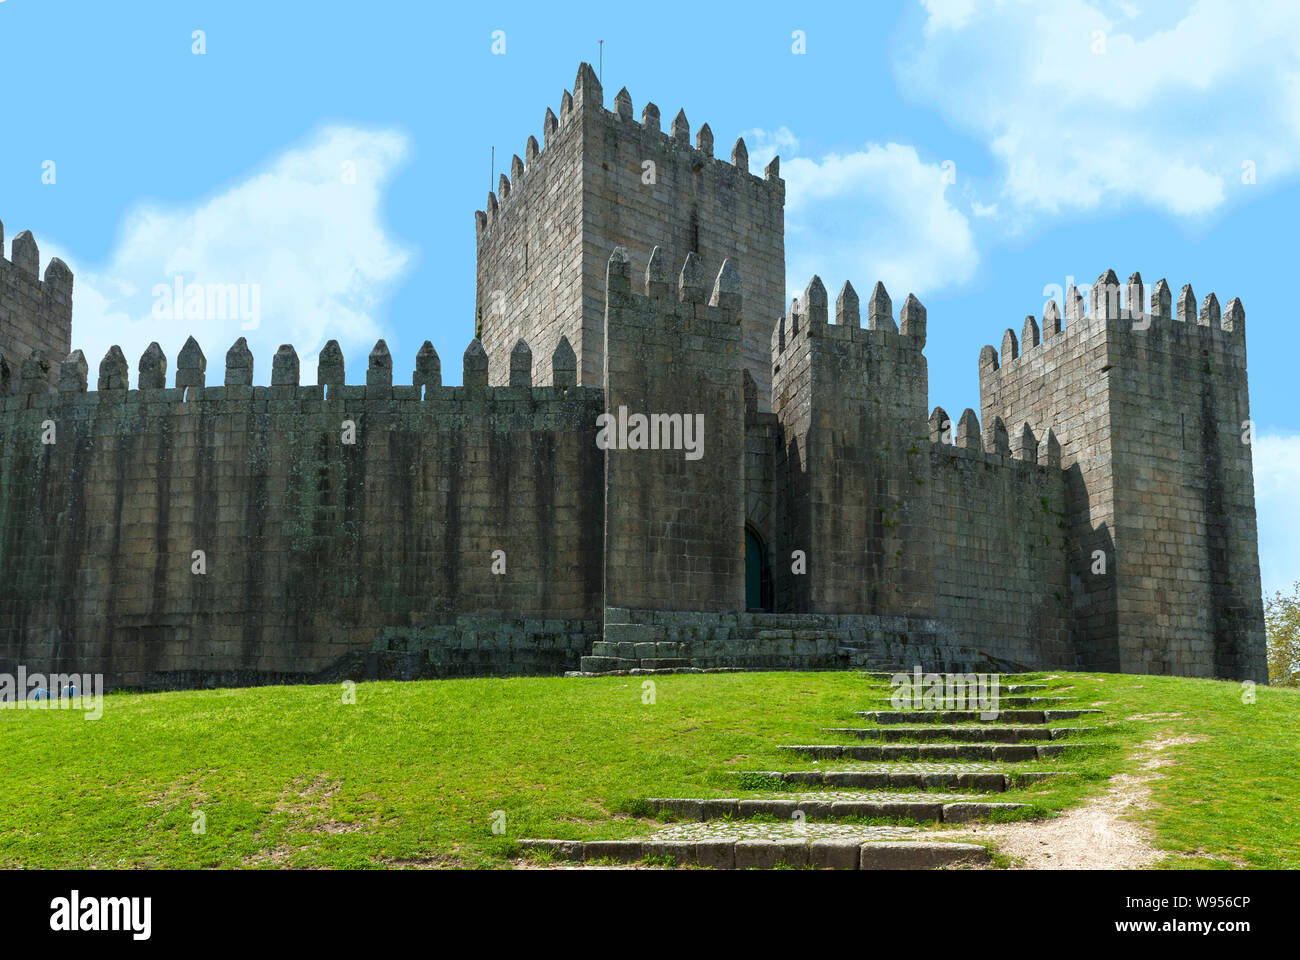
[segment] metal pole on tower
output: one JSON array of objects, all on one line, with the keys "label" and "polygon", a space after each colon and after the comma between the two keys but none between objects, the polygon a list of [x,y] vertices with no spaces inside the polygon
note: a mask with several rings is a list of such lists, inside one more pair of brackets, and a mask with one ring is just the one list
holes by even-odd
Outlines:
[{"label": "metal pole on tower", "polygon": [[603,85],[603,40],[598,41],[599,46],[598,79]]}]

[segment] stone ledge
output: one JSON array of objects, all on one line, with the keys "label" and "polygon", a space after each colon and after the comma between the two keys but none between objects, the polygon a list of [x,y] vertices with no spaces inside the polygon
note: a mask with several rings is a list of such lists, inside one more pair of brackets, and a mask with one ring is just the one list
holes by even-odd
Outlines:
[{"label": "stone ledge", "polygon": [[799,868],[881,870],[928,869],[958,865],[984,865],[992,859],[985,848],[975,844],[938,841],[862,841],[835,838],[791,839],[740,838],[732,840],[659,840],[579,841],[529,839],[519,840],[521,850],[549,851],[555,859],[570,862],[590,862],[600,860],[633,863],[649,858],[668,858],[676,865],[693,865],[715,869],[770,869],[780,866]]}]

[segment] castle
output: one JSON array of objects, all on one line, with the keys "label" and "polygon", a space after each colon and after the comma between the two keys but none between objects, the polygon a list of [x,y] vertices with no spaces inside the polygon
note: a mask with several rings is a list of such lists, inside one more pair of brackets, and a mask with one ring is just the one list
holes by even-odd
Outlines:
[{"label": "castle", "polygon": [[302,385],[297,352],[286,344],[271,359],[270,386],[253,386],[254,360],[242,338],[226,354],[223,377],[209,384],[205,354],[192,338],[178,354],[174,379],[156,343],[138,361],[136,390],[117,346],[100,362],[93,392],[86,359],[71,347],[71,272],[56,259],[43,272],[31,234],[16,236],[0,276],[0,671],[103,672],[109,687],[164,688],[360,677],[788,667],[1065,668],[1267,680],[1251,463],[1243,306],[1168,288],[1104,273],[1085,304],[1076,289],[978,356],[981,412],[927,412],[926,309],[911,295],[897,309],[880,283],[865,304],[847,283],[833,305],[818,277],[784,308],[784,187],[776,160],[754,176],[742,140],[723,161],[705,124],[692,142],[684,112],[664,132],[652,103],[636,119],[626,89],[606,109],[597,76],[585,63],[560,105],[475,216],[478,262],[476,335],[463,356],[463,385],[443,386],[439,357],[427,341],[401,385],[383,340],[370,353],[363,383],[348,384],[337,342],[321,350],[315,385]]}]

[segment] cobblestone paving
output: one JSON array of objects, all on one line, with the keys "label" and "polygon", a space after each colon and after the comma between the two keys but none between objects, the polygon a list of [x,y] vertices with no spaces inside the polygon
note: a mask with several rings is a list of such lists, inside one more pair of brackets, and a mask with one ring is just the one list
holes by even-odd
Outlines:
[{"label": "cobblestone paving", "polygon": [[764,822],[721,820],[675,824],[640,839],[644,841],[690,841],[760,839],[777,840],[805,839],[809,840],[826,839],[868,841],[911,839],[923,832],[920,828],[897,826],[872,826],[825,822],[768,821]]},{"label": "cobblestone paving", "polygon": [[903,761],[891,763],[811,761],[808,768],[828,772],[891,773],[995,773],[1009,774],[1018,772],[1018,768],[1002,762],[938,761]]},{"label": "cobblestone paving", "polygon": [[871,791],[867,790],[827,790],[813,792],[776,791],[768,792],[745,792],[738,800],[777,800],[799,802],[821,801],[826,802],[840,801],[885,802],[925,802],[929,803],[970,802],[975,795],[985,802],[997,802],[997,794],[981,793],[946,794],[920,790]]}]

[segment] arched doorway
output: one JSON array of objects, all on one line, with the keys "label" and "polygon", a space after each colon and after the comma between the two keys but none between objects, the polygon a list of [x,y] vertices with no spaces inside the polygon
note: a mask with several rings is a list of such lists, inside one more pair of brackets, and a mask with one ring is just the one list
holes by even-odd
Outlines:
[{"label": "arched doorway", "polygon": [[770,611],[770,576],[767,566],[766,551],[761,540],[752,527],[745,525],[744,537],[746,611]]}]

